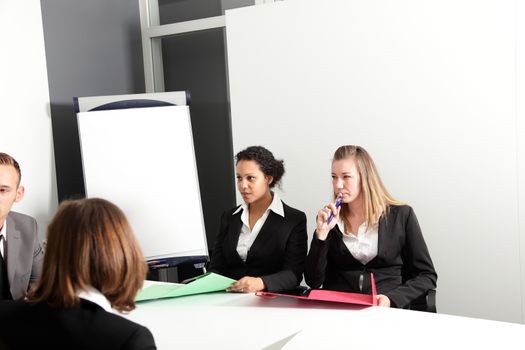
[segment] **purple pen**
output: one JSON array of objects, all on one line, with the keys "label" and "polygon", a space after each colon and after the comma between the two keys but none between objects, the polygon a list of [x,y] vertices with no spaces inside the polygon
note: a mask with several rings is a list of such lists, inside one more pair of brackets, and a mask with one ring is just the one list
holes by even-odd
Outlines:
[{"label": "purple pen", "polygon": [[[339,196],[335,204],[336,210],[342,204],[342,200],[343,200],[342,196]],[[330,216],[327,221],[327,224],[328,226],[334,217],[334,213],[333,211],[330,215]]]}]

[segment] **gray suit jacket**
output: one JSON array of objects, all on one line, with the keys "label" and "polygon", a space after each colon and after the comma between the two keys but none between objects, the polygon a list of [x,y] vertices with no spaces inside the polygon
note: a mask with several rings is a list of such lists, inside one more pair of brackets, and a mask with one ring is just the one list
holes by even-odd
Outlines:
[{"label": "gray suit jacket", "polygon": [[44,253],[37,234],[37,224],[35,219],[27,215],[11,211],[8,215],[6,220],[7,228],[6,232],[7,238],[7,271],[11,295],[15,300],[23,297],[31,284],[36,282],[40,278]]}]

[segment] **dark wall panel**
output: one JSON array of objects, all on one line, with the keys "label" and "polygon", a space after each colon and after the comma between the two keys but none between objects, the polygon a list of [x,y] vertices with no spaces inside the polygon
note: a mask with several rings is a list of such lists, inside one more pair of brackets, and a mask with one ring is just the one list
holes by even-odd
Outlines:
[{"label": "dark wall panel", "polygon": [[58,192],[59,200],[84,195],[77,125],[72,102],[74,96],[106,95],[144,92],[144,84],[138,1],[120,0],[41,0],[49,85]]},{"label": "dark wall panel", "polygon": [[[84,190],[77,125],[72,100],[76,96],[112,95],[135,93],[143,93],[145,89],[143,68],[138,1],[120,0],[41,0],[49,85],[58,192],[59,200],[74,197],[84,196]],[[205,222],[209,248],[213,247],[214,238],[217,232],[220,213],[233,205],[235,200],[232,166],[232,143],[226,80],[223,35],[220,29],[221,35],[210,39],[219,40],[217,54],[205,58],[204,65],[195,66],[190,63],[203,59],[202,53],[191,50],[192,46],[201,47],[199,41],[204,40],[203,44],[209,43],[209,37],[187,35],[188,44],[180,50],[166,54],[167,69],[166,90],[190,90],[193,97],[191,111],[197,162]],[[177,64],[175,68],[169,63],[175,60]]]},{"label": "dark wall panel", "polygon": [[186,90],[190,92],[192,101],[190,107],[192,124],[200,183],[201,195],[205,216],[208,245],[211,251],[217,232],[221,213],[235,204],[235,196],[230,117],[227,89],[227,79],[225,58],[224,29],[213,29],[204,31],[178,35],[163,39],[162,44],[165,82],[165,91]]}]

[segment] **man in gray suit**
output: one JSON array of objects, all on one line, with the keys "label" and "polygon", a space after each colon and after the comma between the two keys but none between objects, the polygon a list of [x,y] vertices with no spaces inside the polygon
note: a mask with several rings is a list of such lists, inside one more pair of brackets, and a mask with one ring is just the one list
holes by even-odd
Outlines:
[{"label": "man in gray suit", "polygon": [[23,298],[30,285],[38,280],[40,276],[44,253],[38,237],[36,220],[30,216],[11,211],[12,204],[21,201],[24,195],[24,187],[20,185],[21,175],[19,164],[11,156],[0,152],[0,299],[18,299]]}]

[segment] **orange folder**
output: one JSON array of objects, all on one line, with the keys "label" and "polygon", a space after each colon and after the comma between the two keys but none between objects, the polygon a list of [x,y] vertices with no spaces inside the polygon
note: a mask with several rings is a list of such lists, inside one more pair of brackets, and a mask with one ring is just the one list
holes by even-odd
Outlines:
[{"label": "orange folder", "polygon": [[308,295],[299,296],[299,295],[284,294],[268,292],[256,292],[255,295],[265,298],[271,299],[282,296],[283,297],[289,297],[298,299],[309,300],[333,302],[345,303],[361,305],[369,305],[367,306],[377,305],[376,294],[376,287],[373,272],[370,275],[371,280],[372,294],[366,294],[345,292],[319,289],[313,289],[309,291]]}]

